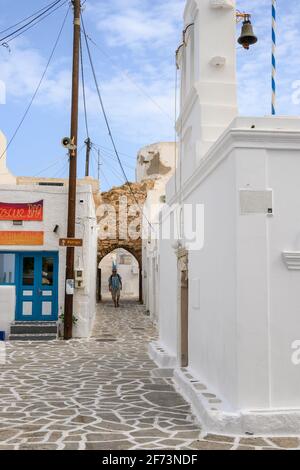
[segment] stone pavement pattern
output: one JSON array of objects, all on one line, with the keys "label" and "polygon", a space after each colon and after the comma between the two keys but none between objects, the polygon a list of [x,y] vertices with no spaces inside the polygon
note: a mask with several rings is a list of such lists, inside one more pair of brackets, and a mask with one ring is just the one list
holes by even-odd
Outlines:
[{"label": "stone pavement pattern", "polygon": [[149,358],[147,352],[147,343],[155,338],[156,332],[148,317],[144,315],[144,308],[136,303],[124,303],[118,310],[105,303],[99,309],[93,336],[90,340],[81,340],[28,343],[17,342],[7,343],[6,358],[0,365],[0,449],[93,449],[101,450],[134,449],[217,449],[225,449],[299,448],[300,442],[298,438],[271,438],[247,437],[237,438],[225,436],[206,435],[195,421],[189,406],[174,389],[171,371],[159,370]]}]

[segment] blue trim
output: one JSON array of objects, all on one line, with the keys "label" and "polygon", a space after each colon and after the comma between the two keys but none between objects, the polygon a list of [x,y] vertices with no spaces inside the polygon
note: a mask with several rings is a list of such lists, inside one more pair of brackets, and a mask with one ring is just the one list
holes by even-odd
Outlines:
[{"label": "blue trim", "polygon": [[[8,285],[16,287],[16,312],[15,317],[17,321],[58,321],[58,289],[59,283],[58,279],[59,271],[59,257],[58,252],[48,251],[5,251],[1,250],[0,254],[11,254],[15,255],[15,282],[11,284],[0,284],[8,287]],[[54,259],[53,280],[53,286],[43,285],[42,282],[42,257],[51,257]],[[23,277],[23,259],[26,257],[34,257],[34,285],[30,286],[22,285]],[[22,302],[25,301],[32,301],[33,309],[31,316],[24,316],[22,310]],[[47,302],[52,302],[51,315],[42,315],[42,301]],[[32,291],[32,296],[24,296],[23,293],[24,290]],[[47,292],[47,291],[51,292],[51,296],[42,295],[42,292]]]}]

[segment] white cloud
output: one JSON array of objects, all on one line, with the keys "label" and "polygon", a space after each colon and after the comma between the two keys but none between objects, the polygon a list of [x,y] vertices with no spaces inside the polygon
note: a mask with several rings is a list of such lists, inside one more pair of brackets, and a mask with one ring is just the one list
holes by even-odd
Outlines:
[{"label": "white cloud", "polygon": [[[99,43],[108,57],[101,57],[98,51],[91,46],[97,73],[100,80],[103,97],[114,131],[121,140],[138,145],[146,144],[154,140],[173,138],[174,92],[174,52],[181,36],[182,16],[185,0],[112,0],[86,4],[86,26],[91,37]],[[248,52],[237,50],[239,62],[239,97],[241,114],[270,114],[271,88],[270,0],[244,0],[237,2],[237,7],[253,13],[253,23],[259,39],[259,43]],[[47,54],[43,57],[39,51],[23,40],[14,42],[11,55],[6,49],[0,49],[0,80],[6,82],[8,105],[10,100],[18,101],[23,105],[24,98],[29,101],[40,79],[46,64]],[[300,78],[300,58],[295,51],[295,44],[299,43],[300,36],[298,18],[292,9],[283,13],[278,22],[278,107],[285,113],[290,111],[296,114],[299,108],[292,103],[292,82]],[[53,114],[53,106],[62,111],[69,104],[71,79],[69,59],[64,57],[59,60],[56,56],[47,74],[36,101],[37,105],[48,106]],[[86,81],[89,114],[91,119],[91,126],[96,132],[99,128],[100,108],[90,73]],[[113,54],[116,59],[108,59]],[[100,126],[104,129],[104,121]]]},{"label": "white cloud", "polygon": [[[8,105],[11,100],[23,102],[24,98],[30,99],[33,95],[40,81],[45,69],[48,59],[42,56],[38,50],[31,47],[24,41],[16,41],[10,53],[7,49],[2,49],[0,58],[1,62],[0,78],[6,85]],[[66,68],[61,58],[59,62],[51,64],[45,77],[36,100],[36,104],[51,105],[58,105],[60,106],[69,100],[70,90],[70,72]]]},{"label": "white cloud", "polygon": [[109,4],[109,10],[107,7],[103,9],[103,5],[93,4],[90,10],[95,15],[97,27],[101,32],[105,33],[105,40],[109,46],[117,47],[126,47],[134,49],[139,49],[144,48],[150,45],[151,48],[164,46],[174,40],[180,33],[177,27],[178,23],[181,19],[184,6],[184,0],[167,0],[164,2],[151,2],[146,0],[128,1],[112,0]]}]

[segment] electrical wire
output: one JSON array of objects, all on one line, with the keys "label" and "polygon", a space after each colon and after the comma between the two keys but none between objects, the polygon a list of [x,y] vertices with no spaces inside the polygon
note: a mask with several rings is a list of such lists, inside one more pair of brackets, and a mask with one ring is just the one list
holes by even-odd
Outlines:
[{"label": "electrical wire", "polygon": [[56,159],[54,163],[51,164],[47,167],[43,169],[37,173],[33,176],[34,178],[41,175],[41,174],[57,165],[61,162],[61,158],[57,159]]},{"label": "electrical wire", "polygon": [[111,173],[115,177],[122,183],[124,182],[122,175],[115,169],[110,165],[107,165],[106,167]]},{"label": "electrical wire", "polygon": [[[93,61],[92,58],[87,36],[83,18],[81,13],[82,24],[85,40],[87,50],[92,72],[94,79],[97,92],[100,104],[108,132],[111,142],[122,172],[124,178],[129,190],[133,197],[137,205],[140,209],[143,214],[143,210],[140,205],[128,179],[120,158],[112,132],[108,119],[108,117],[105,109],[98,82]],[[144,216],[150,228],[154,229],[152,225],[144,213]]]},{"label": "electrical wire", "polygon": [[[111,150],[109,150],[103,147],[96,144],[92,144],[96,146],[94,147],[100,150],[100,151],[110,157],[115,159],[115,153]],[[135,169],[133,162],[131,162],[132,157],[128,157],[130,158],[130,162],[129,159],[127,164],[123,163],[124,166],[126,166],[131,169]],[[120,155],[122,155],[121,153]]]},{"label": "electrical wire", "polygon": [[[35,178],[39,176],[46,171],[56,166],[61,163],[62,159],[60,156],[59,158],[55,159],[55,161],[51,164],[45,168],[44,168],[34,175],[33,174],[33,178]],[[78,156],[81,153],[85,145],[83,145],[78,152]]]},{"label": "electrical wire", "polygon": [[103,156],[103,153],[102,155],[102,160],[106,167],[108,171],[122,183],[124,183],[124,180],[122,175],[106,161],[106,157]]},{"label": "electrical wire", "polygon": [[[123,76],[132,83],[133,83],[136,88],[143,94],[169,119],[173,121],[172,117],[151,97],[143,87],[134,80],[133,79],[129,74],[123,71],[118,67],[118,68]],[[117,67],[117,66],[108,54],[88,35],[87,38],[114,66],[115,67]]]},{"label": "electrical wire", "polygon": [[174,153],[174,169],[175,175],[174,173],[175,179],[175,192],[177,195],[177,127],[177,103],[178,97],[177,99],[178,89],[178,71],[177,62],[177,58],[175,55],[175,95],[174,116],[174,142],[175,146]]},{"label": "electrical wire", "polygon": [[33,24],[32,24],[18,33],[19,34],[16,34],[7,41],[3,42],[2,41],[2,46],[7,47],[8,47],[8,44],[26,32],[34,27],[38,24],[43,21],[48,17],[54,13],[59,9],[60,9],[68,3],[69,3],[69,0],[65,0],[64,2],[55,8],[53,9],[47,14],[43,16]]},{"label": "electrical wire", "polygon": [[14,35],[28,26],[33,23],[38,19],[57,5],[63,0],[57,0],[52,4],[45,10],[41,13],[36,16],[27,23],[19,28],[13,32],[1,38],[0,37],[0,42],[2,42]]},{"label": "electrical wire", "polygon": [[11,145],[17,135],[27,116],[39,91],[48,70],[53,57],[56,50],[64,28],[70,10],[70,6],[63,20],[63,22],[58,34],[57,38],[55,42],[48,61],[45,68],[41,78],[33,95],[16,129],[1,155],[0,160],[2,159]]},{"label": "electrical wire", "polygon": [[92,148],[92,151],[95,153],[92,153],[92,156],[95,160],[96,165],[97,169],[97,178],[99,181],[100,177],[100,171],[101,167],[100,158],[100,154],[98,152],[96,153],[95,149]]},{"label": "electrical wire", "polygon": [[26,21],[39,14],[39,13],[43,11],[47,8],[51,6],[55,6],[53,5],[56,4],[56,1],[46,5],[42,8],[33,13],[29,16],[20,21],[13,25],[1,31],[0,30],[0,35],[3,34],[12,29],[15,28]]},{"label": "electrical wire", "polygon": [[108,186],[108,190],[111,186],[111,185],[107,178],[105,173],[104,172],[102,168],[100,170],[100,174],[102,174],[104,178],[104,179],[106,182]]},{"label": "electrical wire", "polygon": [[[90,160],[91,170],[92,170],[91,173],[93,175],[94,179],[96,179],[96,175],[95,177],[96,173],[94,163],[94,162],[93,158]],[[93,153],[92,156],[93,157]]]},{"label": "electrical wire", "polygon": [[[100,145],[99,144],[94,142],[94,146],[95,145],[101,149],[102,151],[102,149],[112,153],[115,153],[112,150],[106,147],[104,147]],[[131,155],[126,154],[122,152],[119,152],[119,154],[123,156],[131,159],[136,160],[136,157],[134,157]]]},{"label": "electrical wire", "polygon": [[80,53],[81,71],[82,91],[83,96],[84,114],[85,119],[86,135],[87,139],[90,139],[89,134],[89,130],[87,112],[87,103],[86,99],[85,82],[84,72],[83,59],[83,54],[82,41],[80,36]]},{"label": "electrical wire", "polygon": [[58,170],[51,178],[51,179],[58,178],[56,179],[63,178],[64,178],[68,167],[68,162],[63,162],[63,164]]},{"label": "electrical wire", "polygon": [[[106,151],[104,151],[99,148],[94,144],[92,142],[92,146],[98,151],[98,150],[100,151],[101,150],[102,155],[103,155],[107,158],[108,158],[113,161],[117,163],[115,156],[110,153]],[[127,164],[123,163],[123,166],[126,167],[131,170],[134,170],[134,167]]]}]

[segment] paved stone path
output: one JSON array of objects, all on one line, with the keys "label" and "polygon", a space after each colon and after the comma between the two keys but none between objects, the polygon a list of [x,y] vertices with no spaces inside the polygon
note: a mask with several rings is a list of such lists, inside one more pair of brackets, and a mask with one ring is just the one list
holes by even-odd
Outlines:
[{"label": "paved stone path", "polygon": [[118,311],[107,302],[100,307],[93,335],[90,340],[81,340],[29,343],[15,342],[6,344],[6,360],[0,361],[0,449],[114,449],[216,449],[295,448],[300,446],[299,438],[266,439],[250,437],[240,438],[206,435],[196,423],[188,405],[174,389],[170,371],[159,370],[149,358],[147,352],[147,344],[157,334],[148,317],[144,315],[144,308],[135,303],[124,303]]}]

